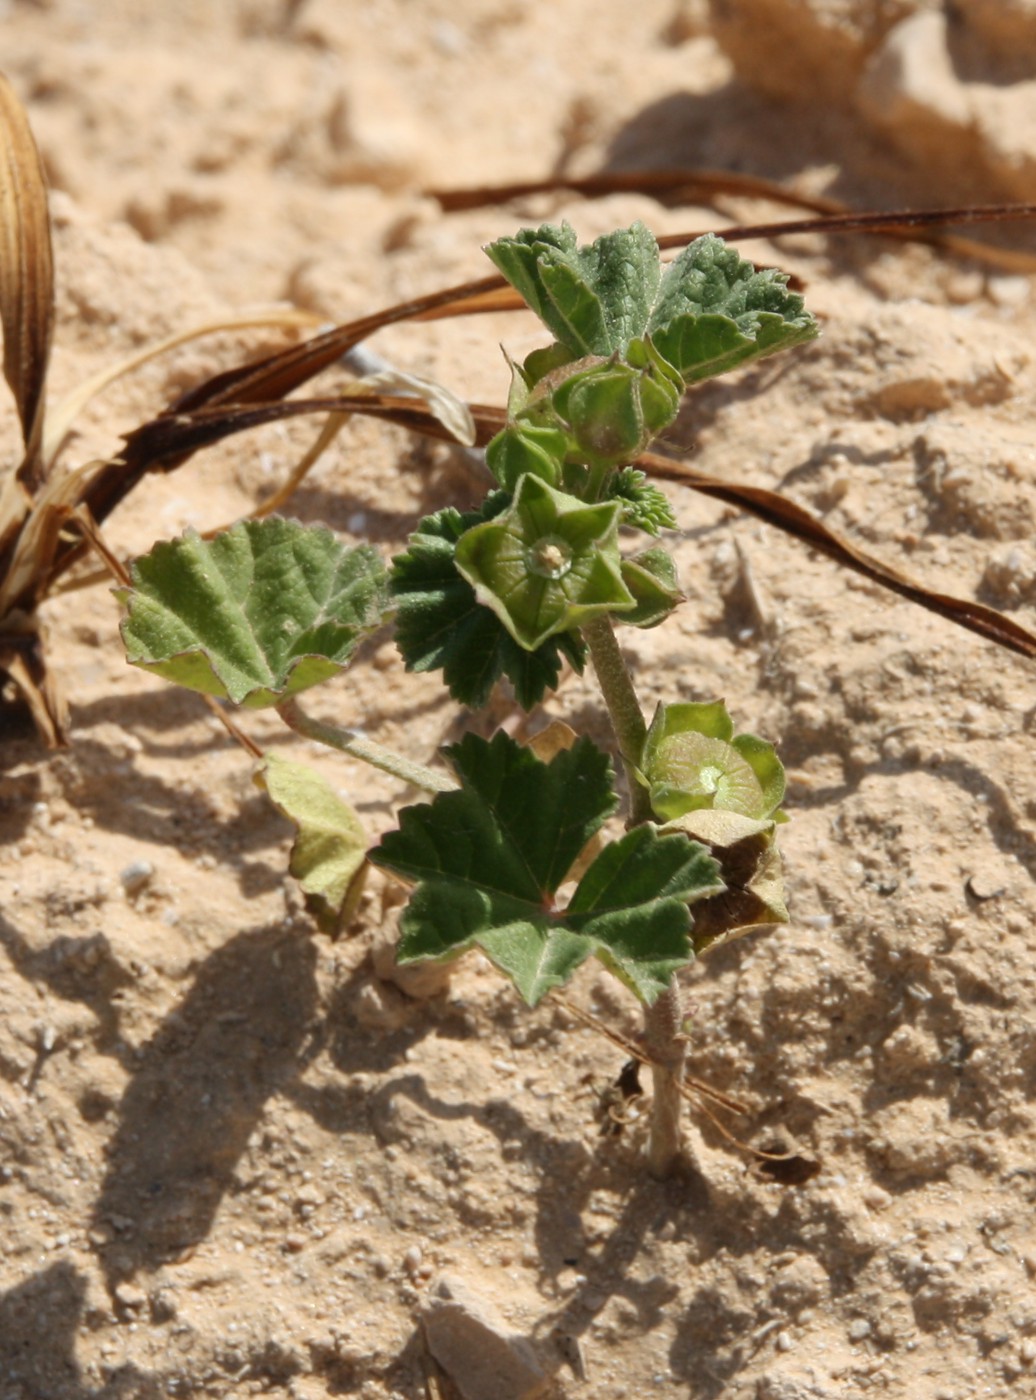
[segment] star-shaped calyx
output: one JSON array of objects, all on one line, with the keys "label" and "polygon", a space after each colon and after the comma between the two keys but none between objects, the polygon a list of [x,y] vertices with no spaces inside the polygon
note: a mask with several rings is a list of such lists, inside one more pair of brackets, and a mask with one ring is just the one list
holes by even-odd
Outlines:
[{"label": "star-shaped calyx", "polygon": [[473,586],[478,602],[492,610],[518,644],[531,652],[553,635],[571,630],[595,615],[633,610],[637,601],[622,580],[618,536],[622,507],[615,501],[589,505],[552,487],[534,475],[521,476],[512,505],[497,518],[469,529],[457,542],[455,560],[458,571]]}]

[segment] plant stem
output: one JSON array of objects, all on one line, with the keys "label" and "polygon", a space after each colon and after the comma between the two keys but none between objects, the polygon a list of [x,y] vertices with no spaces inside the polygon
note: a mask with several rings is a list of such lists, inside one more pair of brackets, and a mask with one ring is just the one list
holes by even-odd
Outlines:
[{"label": "plant stem", "polygon": [[638,825],[653,818],[648,791],[638,779],[636,773],[647,732],[647,728],[630,675],[622,656],[610,619],[604,614],[582,624],[581,630],[589,648],[594,667],[611,720],[626,775],[630,796],[629,826]]},{"label": "plant stem", "polygon": [[680,1154],[682,1098],[680,1088],[685,1072],[686,1040],[683,1034],[682,996],[675,975],[665,992],[649,1007],[645,1008],[644,1046],[652,1061],[652,1111],[648,1149],[648,1162],[651,1175],[661,1179],[670,1175]]},{"label": "plant stem", "polygon": [[[649,1170],[658,1179],[671,1174],[680,1153],[682,1099],[680,1088],[684,1074],[686,1056],[681,995],[675,976],[666,991],[645,1011],[644,1044],[652,1062],[653,1094],[648,1156]],[[581,629],[586,640],[616,736],[630,791],[629,827],[652,820],[649,792],[635,775],[648,729],[612,626],[606,615],[583,624]]]},{"label": "plant stem", "polygon": [[289,699],[277,707],[281,717],[292,730],[304,737],[342,751],[427,792],[436,793],[456,790],[457,784],[452,778],[411,761],[354,731],[327,724],[304,713],[295,699]]}]

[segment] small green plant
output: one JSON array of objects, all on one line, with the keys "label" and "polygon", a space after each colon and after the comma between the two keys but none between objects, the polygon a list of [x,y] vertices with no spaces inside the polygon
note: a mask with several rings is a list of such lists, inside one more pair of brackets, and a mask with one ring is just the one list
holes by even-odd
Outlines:
[{"label": "small green plant", "polygon": [[[366,859],[409,885],[397,960],[450,959],[478,946],[532,1006],[594,956],[642,1003],[655,1091],[649,1158],[652,1171],[666,1175],[677,1157],[686,1036],[677,975],[698,953],[746,928],[786,920],[775,835],[784,789],[784,773],[770,743],[736,731],[722,702],[662,704],[647,724],[614,628],[659,626],[682,600],[673,559],[660,544],[623,549],[624,531],[654,538],[676,523],[667,498],[633,464],[674,421],[685,389],[700,380],[816,336],[817,326],[779,272],[757,270],[715,236],[701,237],[664,268],[649,230],[638,224],[579,248],[571,228],[544,226],[492,244],[487,254],[547,327],[553,341],[513,366],[507,421],[485,452],[495,485],[473,509],[446,508],[422,520],[389,567],[369,545],[346,549],[328,530],[279,519],[244,522],[207,543],[194,534],[157,546],[133,566],[123,633],[130,662],[240,707],[276,706],[289,726],[394,773],[428,794],[369,850],[357,817],[313,775],[283,760],[265,762],[269,794],[300,826],[292,866],[325,923],[352,907]],[[619,784],[611,756],[580,735],[546,760],[500,731],[489,741],[471,733],[443,752],[448,771],[429,769],[351,732],[316,722],[300,710],[298,693],[346,668],[359,640],[389,619],[408,670],[440,671],[451,696],[472,710],[484,706],[503,678],[527,711],[557,686],[564,662],[581,672],[591,661],[611,723],[624,781]],[[621,811],[626,829],[604,838],[605,825]]]}]

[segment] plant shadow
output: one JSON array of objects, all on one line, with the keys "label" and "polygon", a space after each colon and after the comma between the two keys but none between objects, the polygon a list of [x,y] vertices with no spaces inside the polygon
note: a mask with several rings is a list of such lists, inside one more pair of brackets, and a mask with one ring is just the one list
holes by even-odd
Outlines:
[{"label": "plant shadow", "polygon": [[[616,133],[605,155],[604,171],[617,172],[665,168],[702,168],[733,173],[746,172],[782,183],[809,171],[830,171],[823,194],[857,208],[914,208],[1002,201],[1006,191],[991,173],[986,179],[969,164],[959,169],[911,162],[879,135],[872,133],[852,111],[825,104],[820,112],[816,101],[788,102],[755,92],[735,78],[705,95],[676,90],[647,105]],[[889,246],[886,240],[857,235],[829,240],[827,254],[833,266],[866,279],[877,248]],[[779,217],[794,218],[793,210]]]},{"label": "plant shadow", "polygon": [[137,1068],[116,1111],[118,1123],[106,1150],[107,1168],[93,1214],[95,1228],[110,1240],[97,1250],[109,1287],[173,1258],[204,1239],[269,1097],[294,1079],[305,1057],[316,1001],[315,950],[311,941],[275,925],[243,931],[207,958],[197,970],[188,993],[139,1053]]},{"label": "plant shadow", "polygon": [[0,1379],[3,1383],[2,1394],[43,1400],[47,1397],[59,1397],[63,1400],[120,1400],[120,1396],[140,1400],[155,1400],[166,1393],[162,1383],[130,1366],[121,1368],[100,1390],[88,1384],[75,1357],[76,1334],[81,1323],[87,1282],[69,1261],[60,1261],[32,1275],[0,1295]]}]

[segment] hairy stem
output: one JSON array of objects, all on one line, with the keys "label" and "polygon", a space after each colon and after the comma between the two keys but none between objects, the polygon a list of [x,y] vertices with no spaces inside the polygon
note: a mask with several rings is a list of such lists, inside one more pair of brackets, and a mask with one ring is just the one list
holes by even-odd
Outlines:
[{"label": "hairy stem", "polygon": [[294,698],[278,706],[278,712],[286,724],[299,735],[336,749],[361,760],[418,788],[431,793],[451,791],[457,787],[456,782],[446,774],[436,772],[423,765],[415,763],[354,731],[325,723],[305,714]]},{"label": "hairy stem", "polygon": [[[667,989],[645,1012],[644,1043],[651,1059],[653,1082],[652,1111],[648,1152],[649,1169],[654,1177],[663,1178],[671,1174],[680,1153],[682,1098],[679,1088],[684,1076],[686,1045],[682,1030],[682,998],[675,976]],[[624,661],[610,620],[605,615],[581,625],[615,732],[630,791],[630,827],[653,819],[648,790],[638,780],[635,770],[640,761],[647,730],[630,675]]]},{"label": "hairy stem", "polygon": [[629,672],[623,659],[610,619],[605,614],[582,624],[581,629],[588,647],[612,724],[626,775],[630,796],[629,827],[652,819],[648,790],[639,781],[636,774],[647,732],[647,728]]},{"label": "hairy stem", "polygon": [[680,1087],[684,1077],[686,1054],[686,1040],[683,1034],[683,1015],[681,991],[674,976],[666,990],[645,1012],[644,1046],[652,1061],[653,1096],[648,1153],[649,1171],[657,1178],[665,1178],[671,1174],[680,1153],[682,1098]]}]

